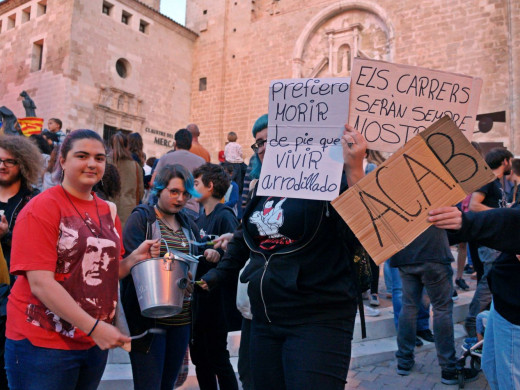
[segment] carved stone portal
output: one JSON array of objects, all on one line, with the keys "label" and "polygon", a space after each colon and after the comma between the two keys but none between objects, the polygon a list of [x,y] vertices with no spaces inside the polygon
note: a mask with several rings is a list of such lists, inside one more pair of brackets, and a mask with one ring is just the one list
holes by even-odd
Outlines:
[{"label": "carved stone portal", "polygon": [[303,32],[298,44],[302,44],[300,54],[297,47],[293,64],[293,77],[345,77],[350,75],[353,59],[357,57],[391,61],[391,48],[392,34],[387,25],[377,14],[364,9],[348,8],[350,9],[340,9],[315,21],[316,25],[309,24]]},{"label": "carved stone portal", "polygon": [[113,87],[101,86],[100,85],[98,103],[96,106],[96,122],[99,128],[103,128],[105,124],[115,127],[138,132],[142,130],[145,119],[142,115],[142,99],[137,98],[134,94]]}]

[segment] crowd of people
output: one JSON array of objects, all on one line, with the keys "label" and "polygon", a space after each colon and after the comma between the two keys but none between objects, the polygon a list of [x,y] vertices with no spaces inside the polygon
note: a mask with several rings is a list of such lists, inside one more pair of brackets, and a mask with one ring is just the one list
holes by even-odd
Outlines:
[{"label": "crowd of people", "polygon": [[[379,267],[369,258],[372,279],[368,291],[361,291],[353,259],[361,245],[328,201],[257,195],[257,184],[267,148],[268,114],[258,117],[252,128],[253,154],[247,166],[236,133],[230,132],[217,164],[211,163],[210,153],[199,143],[200,129],[192,123],[174,133],[175,148],[162,156],[146,158],[140,134],[115,133],[107,143],[92,130],[76,130],[64,135],[59,118],[48,120],[48,130],[31,137],[0,135],[0,389],[97,389],[103,373],[109,348],[124,347],[129,351],[135,389],[171,389],[183,384],[187,356],[191,356],[201,390],[234,390],[239,388],[227,348],[227,332],[241,330],[238,371],[243,389],[344,389],[347,379],[356,314],[378,316],[380,299],[391,299],[397,335],[396,374],[406,376],[414,369],[415,348],[426,340],[435,344],[443,384],[457,384],[461,375],[469,382],[479,375],[476,369],[458,367],[454,336],[453,311],[456,289],[469,290],[463,272],[475,273],[478,284],[465,321],[467,349],[483,339],[482,368],[492,389],[520,388],[520,376],[517,351],[520,345],[520,298],[515,287],[520,279],[520,246],[514,236],[520,221],[519,195],[520,161],[504,148],[491,149],[484,157],[497,179],[474,192],[457,206],[450,205],[430,212],[431,227],[384,264],[385,295],[379,294]],[[165,256],[169,250],[200,257],[196,275],[191,274],[180,314],[165,318],[150,318],[142,315],[130,269],[144,259]],[[344,163],[340,192],[347,190],[383,161],[380,155],[368,150],[363,136],[347,124],[341,139]],[[124,311],[129,334],[114,321],[120,304]],[[455,278],[452,265],[454,244],[458,252]],[[161,330],[132,340],[154,327]],[[433,313],[433,333],[430,327],[430,305]]]}]

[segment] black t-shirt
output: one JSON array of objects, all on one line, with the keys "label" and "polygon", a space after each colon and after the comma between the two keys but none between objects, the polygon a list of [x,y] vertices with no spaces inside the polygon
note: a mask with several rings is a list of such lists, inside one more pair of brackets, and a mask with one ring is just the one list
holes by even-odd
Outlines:
[{"label": "black t-shirt", "polygon": [[232,209],[224,205],[219,203],[212,212],[208,215],[206,215],[202,208],[200,214],[196,221],[197,226],[199,229],[200,239],[203,241],[211,241],[208,239],[203,239],[208,235],[221,235],[227,233],[233,233],[238,225],[238,221]]},{"label": "black t-shirt", "polygon": [[485,197],[482,203],[484,205],[493,208],[500,208],[507,207],[507,200],[505,192],[502,187],[498,178],[493,181],[487,184],[476,191],[483,193]]},{"label": "black t-shirt", "polygon": [[288,247],[297,243],[301,238],[303,232],[304,220],[304,214],[301,209],[301,203],[292,198],[270,197],[261,197],[248,219],[244,221],[245,227],[253,238],[261,250],[265,252],[273,252]]},{"label": "black t-shirt", "polygon": [[446,231],[433,226],[431,226],[415,239],[415,240],[402,250],[394,255],[390,259],[390,264],[392,267],[396,267],[413,264],[421,264],[427,262],[433,262],[447,264],[451,263],[453,260]]}]

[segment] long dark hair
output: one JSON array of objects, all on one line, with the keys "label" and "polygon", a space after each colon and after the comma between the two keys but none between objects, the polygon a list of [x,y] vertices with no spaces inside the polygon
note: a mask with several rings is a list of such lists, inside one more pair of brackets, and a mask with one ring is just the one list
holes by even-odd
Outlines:
[{"label": "long dark hair", "polygon": [[[102,139],[99,134],[92,130],[88,129],[79,129],[75,130],[68,134],[61,145],[59,155],[65,160],[69,151],[73,148],[74,143],[79,140],[86,139],[91,139],[99,141],[103,146],[106,153],[106,148],[104,143]],[[59,163],[56,165],[56,169],[53,175],[53,180],[56,182],[62,182],[62,177],[63,169]]]},{"label": "long dark hair", "polygon": [[143,151],[143,141],[141,135],[138,133],[132,133],[128,135],[128,149],[131,153],[136,155],[138,157],[140,165],[143,166],[145,162],[146,158],[145,154]]},{"label": "long dark hair", "polygon": [[132,157],[128,149],[128,141],[126,136],[122,132],[118,132],[112,136],[110,141],[111,145],[110,145],[112,150],[111,153],[113,164],[117,165],[119,161],[124,160],[131,160]]},{"label": "long dark hair", "polygon": [[119,173],[116,167],[112,164],[106,162],[105,172],[103,176],[101,181],[96,184],[93,189],[100,198],[105,200],[109,200],[114,199],[120,194],[121,190],[121,181]]}]

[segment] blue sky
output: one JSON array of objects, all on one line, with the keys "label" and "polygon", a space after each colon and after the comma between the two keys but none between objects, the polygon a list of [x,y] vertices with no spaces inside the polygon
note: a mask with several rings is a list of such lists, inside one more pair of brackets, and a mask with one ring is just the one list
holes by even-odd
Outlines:
[{"label": "blue sky", "polygon": [[[161,7],[160,12],[171,18],[180,24],[185,25],[186,1],[187,0],[161,0]],[[5,0],[0,0],[0,3],[4,1]]]},{"label": "blue sky", "polygon": [[180,24],[185,25],[186,1],[187,0],[162,0],[161,5],[160,12],[171,18]]}]

